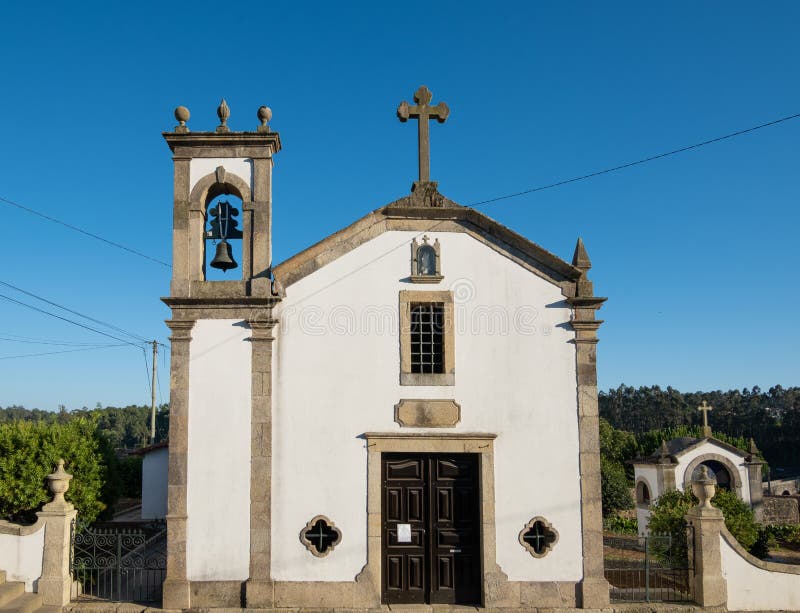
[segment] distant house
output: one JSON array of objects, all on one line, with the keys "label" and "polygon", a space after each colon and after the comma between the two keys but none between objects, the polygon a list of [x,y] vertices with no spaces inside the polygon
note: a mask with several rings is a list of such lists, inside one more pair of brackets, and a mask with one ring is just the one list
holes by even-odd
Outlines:
[{"label": "distant house", "polygon": [[167,512],[167,504],[168,442],[166,441],[140,449],[135,453],[142,456],[142,494],[141,519],[145,520],[154,519],[165,519]]},{"label": "distant house", "polygon": [[762,496],[762,484],[761,469],[763,464],[758,455],[758,451],[751,442],[751,451],[745,451],[710,436],[702,438],[684,437],[662,442],[661,447],[649,456],[638,459],[633,463],[636,489],[636,511],[640,534],[646,534],[649,521],[651,504],[665,492],[676,489],[682,491],[689,487],[694,473],[703,465],[716,478],[718,487],[732,492],[749,505],[759,518]]}]

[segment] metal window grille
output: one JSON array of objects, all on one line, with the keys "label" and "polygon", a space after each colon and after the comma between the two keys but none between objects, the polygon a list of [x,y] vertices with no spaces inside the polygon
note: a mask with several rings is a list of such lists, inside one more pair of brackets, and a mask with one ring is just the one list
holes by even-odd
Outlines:
[{"label": "metal window grille", "polygon": [[411,304],[411,373],[444,373],[444,305],[440,303]]}]

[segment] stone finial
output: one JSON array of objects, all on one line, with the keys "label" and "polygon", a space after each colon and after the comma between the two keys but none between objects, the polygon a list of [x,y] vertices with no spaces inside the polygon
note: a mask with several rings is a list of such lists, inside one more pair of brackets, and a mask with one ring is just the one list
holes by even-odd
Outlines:
[{"label": "stone finial", "polygon": [[670,464],[671,460],[669,450],[665,440],[663,438],[659,450],[659,463],[664,464]]},{"label": "stone finial", "polygon": [[572,261],[572,265],[584,272],[588,271],[591,267],[591,262],[581,237],[579,237],[577,241]]},{"label": "stone finial", "polygon": [[760,455],[760,451],[757,447],[755,442],[752,436],[749,441],[749,452],[751,459],[755,459]]},{"label": "stone finial", "polygon": [[223,97],[217,109],[217,114],[220,120],[220,125],[216,128],[216,132],[221,133],[229,132],[230,131],[227,125],[227,121],[230,115],[230,110],[227,103]]},{"label": "stone finial", "polygon": [[716,486],[716,480],[714,476],[710,474],[707,466],[701,465],[697,470],[692,480],[692,491],[699,501],[698,506],[704,508],[712,508],[711,501],[715,494]]},{"label": "stone finial", "polygon": [[588,278],[588,271],[591,267],[591,262],[583,242],[580,236],[577,241],[572,261],[572,264],[581,271],[581,275],[576,284],[576,295],[581,297],[594,296],[593,284]]},{"label": "stone finial", "polygon": [[60,459],[57,467],[54,473],[47,475],[50,490],[54,495],[53,501],[44,507],[57,508],[72,508],[72,505],[65,500],[64,495],[69,488],[69,483],[73,476],[64,470],[64,460]]},{"label": "stone finial", "polygon": [[175,118],[179,123],[179,125],[175,127],[175,132],[180,133],[184,133],[189,132],[186,122],[190,119],[190,112],[188,108],[184,106],[179,106],[175,108],[174,113]]},{"label": "stone finial", "polygon": [[258,108],[257,114],[260,124],[258,127],[258,132],[271,132],[268,124],[272,117],[272,112],[270,108],[263,105]]}]

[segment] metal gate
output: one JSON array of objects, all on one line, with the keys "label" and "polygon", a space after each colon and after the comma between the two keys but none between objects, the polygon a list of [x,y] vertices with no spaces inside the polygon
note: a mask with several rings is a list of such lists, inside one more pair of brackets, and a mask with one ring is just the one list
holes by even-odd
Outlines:
[{"label": "metal gate", "polygon": [[162,586],[166,571],[166,527],[163,521],[146,524],[96,524],[91,527],[73,523],[72,536],[72,552],[70,564],[73,580],[71,597],[74,601],[98,600],[145,603],[160,603],[162,598]]},{"label": "metal gate", "polygon": [[634,536],[604,536],[604,550],[605,576],[611,585],[610,596],[612,602],[688,602],[693,600],[692,580],[693,536],[692,528],[687,528],[687,534],[652,534],[644,537]]}]

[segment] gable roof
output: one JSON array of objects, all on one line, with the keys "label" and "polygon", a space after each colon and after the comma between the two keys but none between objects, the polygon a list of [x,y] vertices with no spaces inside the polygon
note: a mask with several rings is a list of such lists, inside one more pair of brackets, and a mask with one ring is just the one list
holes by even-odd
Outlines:
[{"label": "gable roof", "polygon": [[366,242],[388,231],[395,230],[408,230],[422,232],[462,232],[468,234],[537,275],[561,287],[563,294],[568,297],[575,296],[575,285],[583,271],[475,209],[461,206],[437,193],[438,198],[436,206],[420,206],[419,201],[412,196],[407,196],[375,210],[348,226],[273,267],[272,272],[279,285],[286,288]]},{"label": "gable roof", "polygon": [[[685,437],[676,438],[665,442],[666,444],[667,457],[676,462],[678,458],[701,446],[706,443],[711,444],[746,459],[751,457],[751,453],[717,439],[712,436],[703,438]],[[638,458],[632,462],[635,464],[659,464],[662,456],[662,448],[658,447],[653,453],[648,456]]]}]

